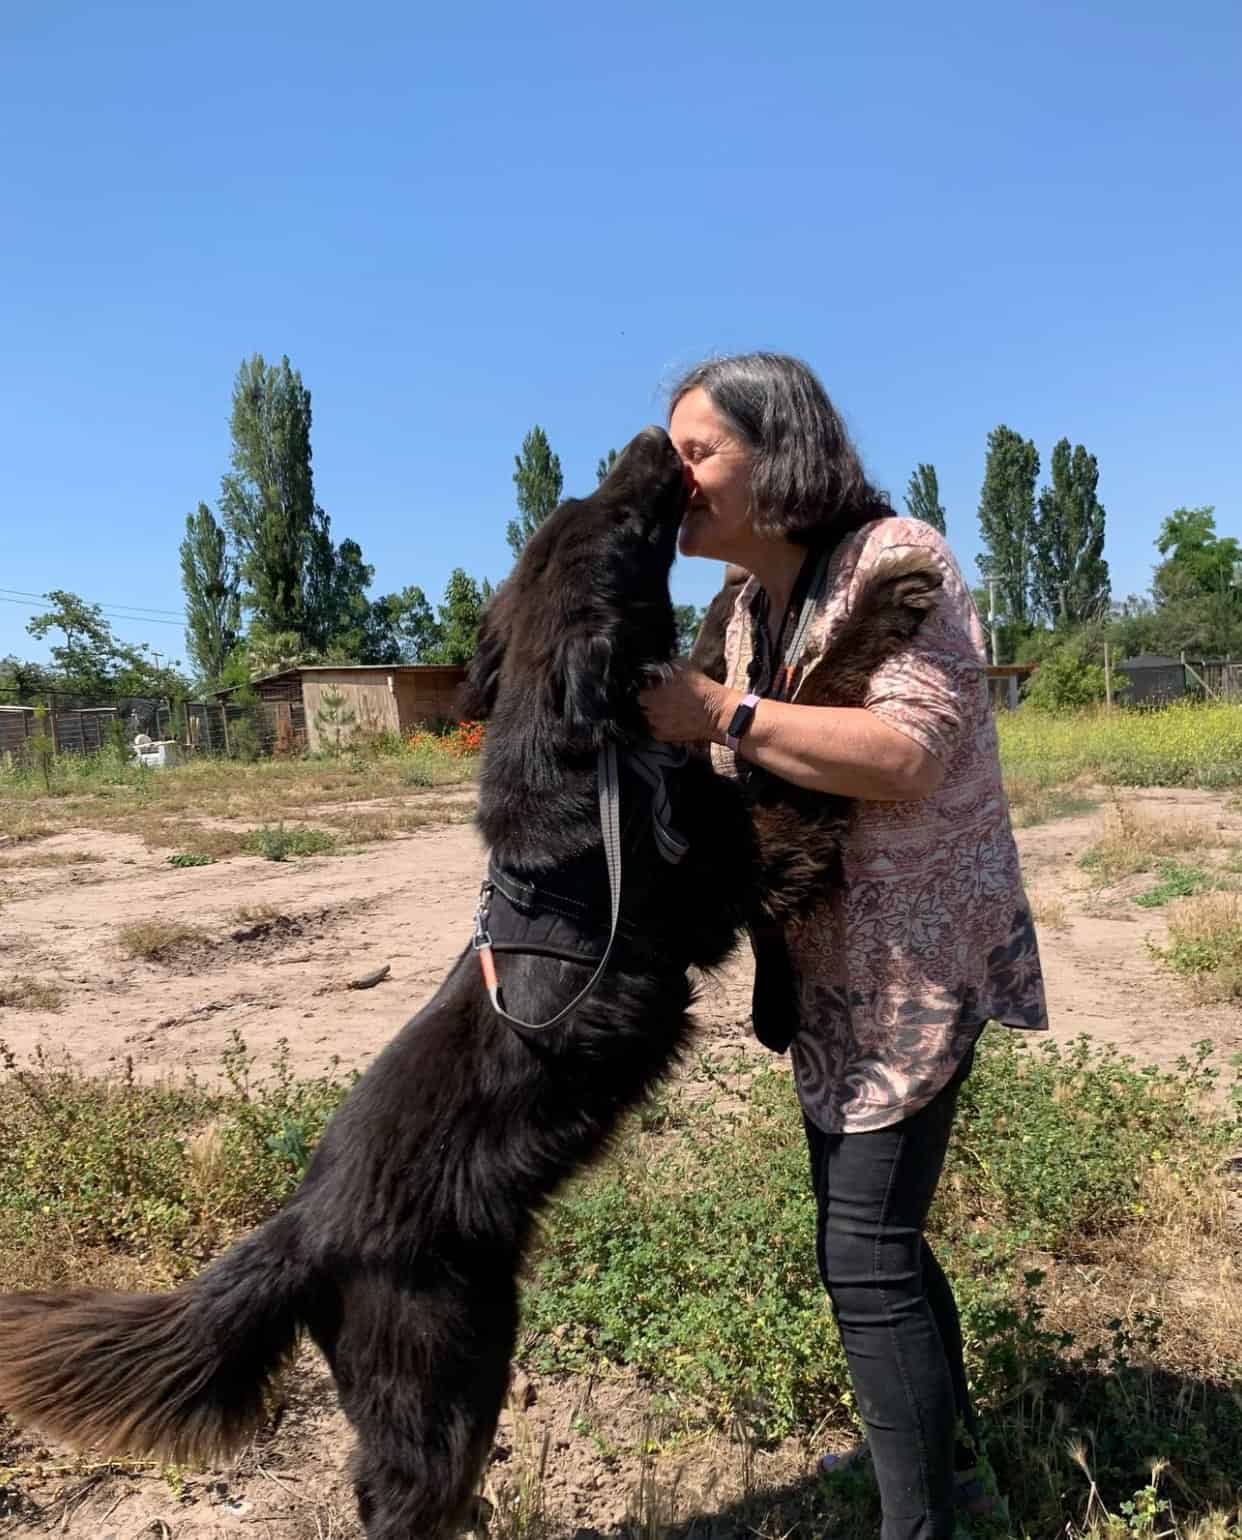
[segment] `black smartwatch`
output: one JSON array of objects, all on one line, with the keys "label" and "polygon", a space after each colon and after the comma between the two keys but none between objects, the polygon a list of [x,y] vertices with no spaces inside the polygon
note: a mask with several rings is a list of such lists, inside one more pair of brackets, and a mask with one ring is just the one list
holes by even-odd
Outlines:
[{"label": "black smartwatch", "polygon": [[762,697],[756,693],[752,692],[746,694],[738,706],[724,734],[724,744],[730,751],[737,752],[741,739],[749,729],[753,720],[755,709]]}]

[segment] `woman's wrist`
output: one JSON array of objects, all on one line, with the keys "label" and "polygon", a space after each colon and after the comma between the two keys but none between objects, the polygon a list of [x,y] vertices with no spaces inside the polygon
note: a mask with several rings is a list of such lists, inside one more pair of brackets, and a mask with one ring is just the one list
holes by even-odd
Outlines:
[{"label": "woman's wrist", "polygon": [[727,732],[735,714],[744,697],[744,692],[730,689],[721,686],[716,689],[708,699],[709,715],[712,741],[722,746],[726,744]]}]

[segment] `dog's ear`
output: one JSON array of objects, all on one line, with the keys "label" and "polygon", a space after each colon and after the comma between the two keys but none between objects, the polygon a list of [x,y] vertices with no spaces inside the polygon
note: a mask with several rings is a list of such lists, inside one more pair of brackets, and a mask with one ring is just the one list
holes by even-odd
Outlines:
[{"label": "dog's ear", "polygon": [[550,682],[554,708],[573,739],[598,745],[606,735],[604,731],[615,718],[614,638],[606,631],[578,631],[567,636],[557,649]]},{"label": "dog's ear", "polygon": [[507,647],[507,628],[504,623],[498,594],[483,612],[474,655],[469,665],[466,679],[459,688],[456,699],[456,709],[460,720],[483,721],[490,716],[495,704],[501,670]]}]

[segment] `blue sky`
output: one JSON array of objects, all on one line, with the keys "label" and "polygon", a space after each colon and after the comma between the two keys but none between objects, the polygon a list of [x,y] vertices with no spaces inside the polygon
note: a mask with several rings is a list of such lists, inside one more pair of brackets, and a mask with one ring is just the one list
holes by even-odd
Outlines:
[{"label": "blue sky", "polygon": [[[1159,521],[1177,504],[1215,503],[1220,529],[1242,534],[1242,14],[1235,1],[848,6],[822,3],[426,6],[383,3],[109,4],[7,0],[0,9],[0,220],[0,590],[72,589],[97,602],[179,611],[177,548],[186,512],[215,495],[227,464],[229,387],[243,355],[288,353],[313,393],[316,488],[339,537],[359,539],[381,591],[417,582],[437,599],[452,566],[502,578],[514,451],[537,420],[560,452],[569,491],[589,489],[599,454],[663,412],[662,385],[705,353],[764,346],[807,356],[845,413],[875,479],[899,499],[917,461],[936,463],[958,559],[973,567],[986,433],[1002,420],[1036,440],[1045,466],[1063,433],[1099,456],[1115,593],[1146,588]],[[29,606],[0,601],[0,653],[43,654],[24,631]],[[184,655],[177,626],[115,620],[117,634]],[[680,564],[675,596],[703,603],[717,582],[712,564]]]}]

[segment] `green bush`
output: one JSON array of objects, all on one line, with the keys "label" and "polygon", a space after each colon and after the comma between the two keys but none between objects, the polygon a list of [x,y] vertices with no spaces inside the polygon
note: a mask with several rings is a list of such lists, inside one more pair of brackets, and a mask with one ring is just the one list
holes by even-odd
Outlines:
[{"label": "green bush", "polygon": [[333,836],[324,831],[303,828],[287,829],[283,823],[276,826],[264,825],[247,836],[242,846],[247,852],[259,854],[268,860],[279,862],[291,857],[301,857],[327,853],[335,849],[336,842]]},{"label": "green bush", "polygon": [[1082,709],[1106,700],[1106,676],[1103,667],[1090,659],[1086,645],[1080,640],[1066,642],[1048,651],[1027,684],[1024,697],[1027,704],[1039,710],[1054,712]]}]

